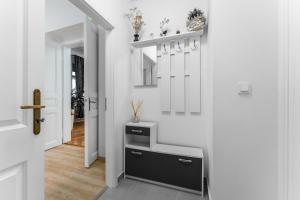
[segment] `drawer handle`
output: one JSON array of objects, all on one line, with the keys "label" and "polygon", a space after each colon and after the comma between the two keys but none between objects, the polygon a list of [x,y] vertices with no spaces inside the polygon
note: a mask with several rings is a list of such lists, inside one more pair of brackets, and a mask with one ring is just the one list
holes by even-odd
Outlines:
[{"label": "drawer handle", "polygon": [[138,130],[132,129],[132,132],[140,133],[144,132],[142,130]]},{"label": "drawer handle", "polygon": [[136,155],[137,155],[141,156],[142,154],[142,152],[132,151],[131,150],[131,154]]},{"label": "drawer handle", "polygon": [[192,163],[192,160],[190,160],[179,158],[178,161],[184,163]]}]

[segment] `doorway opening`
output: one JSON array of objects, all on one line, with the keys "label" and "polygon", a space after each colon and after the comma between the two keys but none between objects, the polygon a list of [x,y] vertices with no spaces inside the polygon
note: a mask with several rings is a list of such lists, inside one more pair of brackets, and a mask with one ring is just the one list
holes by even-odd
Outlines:
[{"label": "doorway opening", "polygon": [[84,47],[77,47],[72,49],[71,50],[71,60],[72,64],[71,77],[71,126],[71,139],[67,144],[83,147],[84,147]]},{"label": "doorway opening", "polygon": [[44,73],[45,92],[44,103],[46,107],[44,114],[45,121],[44,125],[45,135],[45,199],[53,199],[57,200],[64,199],[76,199],[80,200],[93,199],[105,188],[105,156],[104,152],[105,146],[104,138],[105,130],[105,111],[103,102],[105,97],[104,77],[98,75],[103,74],[104,66],[100,66],[101,60],[99,62],[99,43],[100,39],[99,29],[86,14],[81,11],[67,0],[46,0],[46,49],[45,53],[46,59],[46,65]]}]

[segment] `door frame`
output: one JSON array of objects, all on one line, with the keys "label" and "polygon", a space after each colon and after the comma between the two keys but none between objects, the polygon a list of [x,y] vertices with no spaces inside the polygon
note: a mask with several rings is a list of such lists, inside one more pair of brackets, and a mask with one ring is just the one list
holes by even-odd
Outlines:
[{"label": "door frame", "polygon": [[117,181],[118,177],[115,173],[114,166],[115,161],[114,146],[113,147],[114,141],[114,135],[111,133],[114,133],[114,77],[114,73],[113,66],[110,66],[110,63],[108,63],[109,53],[110,50],[107,45],[108,37],[107,37],[114,28],[112,24],[101,15],[87,3],[82,0],[68,0],[78,8],[84,13],[91,18],[94,23],[100,28],[104,29],[106,36],[102,46],[103,48],[105,60],[102,64],[105,70],[105,97],[106,95],[105,102],[105,169],[106,185],[110,187],[114,187],[117,185]]},{"label": "door frame", "polygon": [[292,170],[291,153],[292,135],[294,134],[292,129],[294,125],[294,92],[295,86],[293,74],[294,68],[290,63],[290,30],[289,32],[290,24],[290,6],[291,0],[278,0],[278,23],[279,21],[278,30],[278,200],[292,200],[291,193],[292,195],[292,188],[290,187],[292,184],[291,174]]}]

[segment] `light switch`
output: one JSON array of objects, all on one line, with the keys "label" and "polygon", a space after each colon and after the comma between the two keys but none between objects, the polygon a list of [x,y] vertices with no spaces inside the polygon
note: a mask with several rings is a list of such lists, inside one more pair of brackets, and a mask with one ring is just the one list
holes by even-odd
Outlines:
[{"label": "light switch", "polygon": [[250,83],[245,81],[240,81],[242,82],[238,82],[238,93],[241,94],[251,94],[251,85]]}]

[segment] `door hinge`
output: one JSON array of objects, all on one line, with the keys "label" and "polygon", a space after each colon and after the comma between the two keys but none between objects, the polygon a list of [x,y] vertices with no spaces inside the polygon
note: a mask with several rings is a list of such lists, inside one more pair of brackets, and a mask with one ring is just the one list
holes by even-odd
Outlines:
[{"label": "door hinge", "polygon": [[105,106],[104,104],[105,108],[105,111],[107,111],[107,98],[105,96],[105,104],[104,102]]}]

